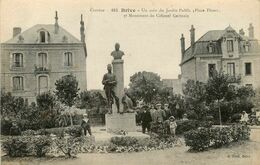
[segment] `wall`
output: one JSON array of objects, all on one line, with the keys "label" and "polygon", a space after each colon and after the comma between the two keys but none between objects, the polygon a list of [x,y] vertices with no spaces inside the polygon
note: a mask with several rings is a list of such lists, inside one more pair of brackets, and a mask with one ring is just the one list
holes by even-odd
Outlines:
[{"label": "wall", "polygon": [[181,83],[184,84],[188,81],[187,80],[191,79],[194,80],[196,79],[195,66],[195,59],[191,59],[191,60],[187,62],[182,65],[181,66]]},{"label": "wall", "polygon": [[[84,90],[87,88],[86,79],[86,59],[84,51],[82,44],[43,44],[21,44],[19,45],[15,44],[11,44],[5,45],[4,43],[1,47],[1,89],[7,92],[12,92],[14,96],[19,96],[28,98],[30,102],[35,100],[35,96],[37,95],[37,86],[38,82],[37,79],[40,74],[35,75],[34,72],[35,68],[35,64],[37,64],[37,56],[39,52],[46,52],[48,57],[48,63],[47,65],[50,70],[49,74],[41,74],[49,76],[49,90],[55,90],[55,81],[63,76],[71,73],[75,75],[79,83],[80,90]],[[15,70],[11,68],[11,60],[10,55],[15,52],[19,52],[23,53],[24,65],[21,69]],[[16,75],[24,76],[24,91],[14,92],[12,89],[12,77]],[[64,67],[64,52],[69,51],[73,53],[73,67]]]}]

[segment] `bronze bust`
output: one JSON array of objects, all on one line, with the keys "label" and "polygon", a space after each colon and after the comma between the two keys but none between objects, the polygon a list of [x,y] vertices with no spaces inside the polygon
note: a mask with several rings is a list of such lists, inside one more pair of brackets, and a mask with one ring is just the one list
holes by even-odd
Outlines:
[{"label": "bronze bust", "polygon": [[115,49],[111,54],[111,56],[113,56],[115,60],[118,59],[122,59],[122,57],[124,54],[124,52],[118,49],[120,49],[120,44],[118,43],[115,44]]}]

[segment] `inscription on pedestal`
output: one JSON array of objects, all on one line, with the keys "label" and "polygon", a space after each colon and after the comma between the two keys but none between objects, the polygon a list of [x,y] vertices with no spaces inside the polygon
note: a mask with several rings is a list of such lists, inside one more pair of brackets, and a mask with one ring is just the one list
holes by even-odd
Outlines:
[{"label": "inscription on pedestal", "polygon": [[129,132],[134,132],[136,131],[136,127],[135,114],[133,113],[126,113],[122,114],[106,114],[106,126],[107,132],[116,132],[122,130]]}]

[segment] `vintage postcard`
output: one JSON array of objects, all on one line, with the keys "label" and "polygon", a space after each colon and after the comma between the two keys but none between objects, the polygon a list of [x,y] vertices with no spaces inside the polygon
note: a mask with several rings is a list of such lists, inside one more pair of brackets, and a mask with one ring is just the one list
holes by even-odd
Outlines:
[{"label": "vintage postcard", "polygon": [[149,0],[0,0],[0,42],[1,130],[1,164],[12,165],[54,164],[58,165],[89,164],[97,165],[108,164],[179,165],[255,165],[260,164],[260,6],[260,0],[163,0],[157,1]]}]

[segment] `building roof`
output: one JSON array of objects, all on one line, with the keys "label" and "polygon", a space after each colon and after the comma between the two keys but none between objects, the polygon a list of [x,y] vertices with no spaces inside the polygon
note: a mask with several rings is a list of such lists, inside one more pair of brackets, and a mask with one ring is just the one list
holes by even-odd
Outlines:
[{"label": "building roof", "polygon": [[[37,33],[41,30],[44,30],[48,32],[49,34],[49,39],[48,43],[83,43],[75,37],[63,28],[60,25],[57,34],[55,34],[55,25],[53,24],[37,24],[21,33],[9,40],[3,43],[11,44],[15,44],[20,43],[29,44],[38,43],[39,38],[39,34]],[[21,38],[22,36],[22,42],[19,42],[19,38]]]},{"label": "building roof", "polygon": [[193,48],[193,52],[191,47],[189,47],[185,50],[181,65],[187,61],[188,61],[194,57],[196,55],[209,55],[209,51],[208,50],[209,44],[212,44],[214,47],[214,53],[210,54],[213,56],[216,55],[220,55],[222,54],[221,45],[221,39],[224,37],[229,37],[230,35],[230,33],[235,36],[239,37],[239,38],[244,41],[242,42],[249,41],[251,46],[252,47],[251,52],[258,52],[260,51],[260,47],[258,43],[258,40],[250,38],[247,36],[238,34],[231,26],[229,26],[223,30],[213,30],[209,31],[206,33],[194,43]]},{"label": "building roof", "polygon": [[209,31],[202,36],[198,41],[216,41],[220,39],[223,35],[225,32],[225,30],[211,30],[213,31]]}]

